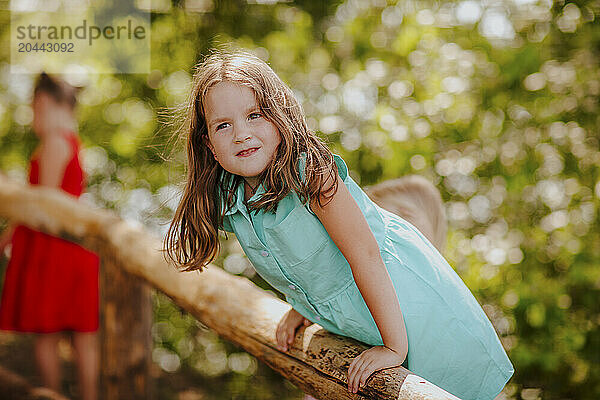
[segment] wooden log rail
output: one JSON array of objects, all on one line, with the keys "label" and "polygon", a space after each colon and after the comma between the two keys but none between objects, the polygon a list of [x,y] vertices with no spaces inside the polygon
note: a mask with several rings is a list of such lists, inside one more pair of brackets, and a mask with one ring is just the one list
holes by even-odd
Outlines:
[{"label": "wooden log rail", "polygon": [[201,273],[181,273],[163,259],[160,239],[146,232],[143,227],[125,222],[108,210],[94,209],[55,189],[45,187],[17,184],[0,174],[0,216],[50,234],[74,241],[115,262],[128,273],[140,278],[152,287],[163,292],[176,303],[221,336],[239,346],[268,365],[302,390],[320,399],[411,399],[436,400],[457,398],[401,367],[387,369],[374,374],[356,395],[347,391],[347,370],[352,359],[366,349],[365,345],[354,340],[329,333],[316,324],[300,329],[290,350],[285,353],[277,351],[275,333],[278,322],[291,307],[255,285],[245,277],[233,276],[221,269],[211,265]]},{"label": "wooden log rail", "polygon": [[41,387],[34,387],[23,377],[1,366],[0,367],[0,399],[12,399],[35,400],[69,400],[69,399],[47,388]]}]

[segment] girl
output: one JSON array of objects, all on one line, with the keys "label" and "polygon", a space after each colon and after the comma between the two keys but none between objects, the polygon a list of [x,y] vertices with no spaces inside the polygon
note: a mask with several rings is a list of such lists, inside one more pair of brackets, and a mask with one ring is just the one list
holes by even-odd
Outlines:
[{"label": "girl", "polygon": [[259,274],[282,293],[293,307],[280,322],[276,336],[280,349],[285,351],[305,318],[336,334],[352,337],[373,346],[354,359],[348,370],[348,389],[355,394],[374,371],[402,365],[462,399],[493,399],[513,374],[513,368],[490,322],[469,290],[432,244],[407,221],[375,205],[352,179],[342,158],[332,153],[307,127],[302,109],[291,91],[265,62],[246,52],[216,51],[197,67],[187,110],[187,133],[188,174],[183,196],[165,240],[166,254],[186,271],[199,270],[214,259],[219,250],[218,229],[234,233]]},{"label": "girl", "polygon": [[[14,230],[10,226],[0,238],[0,254],[13,236],[11,258],[7,267],[0,308],[0,329],[5,330],[36,333],[35,346],[36,359],[45,386],[60,393],[61,373],[58,345],[62,331],[72,331],[79,376],[81,398],[85,400],[95,400],[98,369],[97,331],[98,327],[98,257],[76,244],[18,225]],[[56,187],[78,198],[84,187],[84,178],[78,155],[80,145],[76,130],[76,122],[74,114],[76,89],[60,79],[43,74],[39,78],[34,91],[33,108],[34,114],[32,128],[41,141],[31,160],[29,179],[30,184]]]}]

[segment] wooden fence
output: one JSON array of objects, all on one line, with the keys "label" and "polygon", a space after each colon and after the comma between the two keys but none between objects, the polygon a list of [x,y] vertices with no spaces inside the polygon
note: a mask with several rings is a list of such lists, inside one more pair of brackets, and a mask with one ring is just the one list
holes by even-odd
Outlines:
[{"label": "wooden fence", "polygon": [[401,367],[376,372],[356,395],[347,391],[347,370],[352,359],[368,347],[354,340],[329,333],[316,324],[300,329],[290,350],[284,353],[277,350],[275,336],[276,326],[290,306],[252,283],[246,278],[232,275],[211,264],[203,273],[181,273],[163,259],[160,239],[150,234],[141,226],[123,221],[111,211],[93,208],[58,190],[46,187],[17,184],[0,174],[0,216],[44,232],[76,242],[98,253],[102,261],[101,274],[101,360],[101,387],[103,399],[144,399],[153,397],[149,374],[151,347],[151,307],[148,287],[159,290],[208,327],[265,363],[302,390],[320,399],[408,399],[441,400],[457,398]]}]

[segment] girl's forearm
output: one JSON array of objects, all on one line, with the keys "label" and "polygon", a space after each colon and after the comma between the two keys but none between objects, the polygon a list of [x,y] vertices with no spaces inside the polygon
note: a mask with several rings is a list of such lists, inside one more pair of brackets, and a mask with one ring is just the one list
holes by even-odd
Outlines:
[{"label": "girl's forearm", "polygon": [[355,281],[377,325],[385,346],[393,350],[403,358],[407,357],[408,349],[408,343],[406,330],[403,317],[395,290],[390,277],[381,257],[378,253],[377,256],[369,260],[365,260],[359,268],[352,268]]},{"label": "girl's forearm", "polygon": [[396,293],[391,280],[381,256],[378,244],[363,213],[339,175],[335,176],[338,182],[338,190],[331,199],[326,201],[324,206],[320,206],[314,199],[311,207],[327,231],[329,235],[350,265],[356,283],[378,327],[385,345],[396,352],[401,356],[406,357],[408,350],[404,321]]}]

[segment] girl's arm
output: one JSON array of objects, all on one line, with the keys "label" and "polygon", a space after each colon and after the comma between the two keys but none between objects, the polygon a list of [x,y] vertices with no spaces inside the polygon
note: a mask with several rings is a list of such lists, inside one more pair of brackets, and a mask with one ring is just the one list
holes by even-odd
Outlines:
[{"label": "girl's arm", "polygon": [[71,156],[71,150],[67,141],[65,138],[57,134],[54,134],[47,138],[40,150],[39,157],[39,184],[52,187],[60,187],[61,185],[65,169]]},{"label": "girl's arm", "polygon": [[[377,325],[385,346],[365,351],[354,360],[350,366],[348,374],[349,389],[354,392],[363,385],[372,372],[377,370],[401,365],[408,353],[408,341],[403,317],[394,287],[380,254],[379,247],[363,214],[341,178],[336,174],[338,189],[336,193],[326,205],[320,207],[315,199],[311,200],[311,208],[320,220],[330,236],[349,263],[356,283]],[[327,188],[333,183],[330,177],[323,187]]]}]

